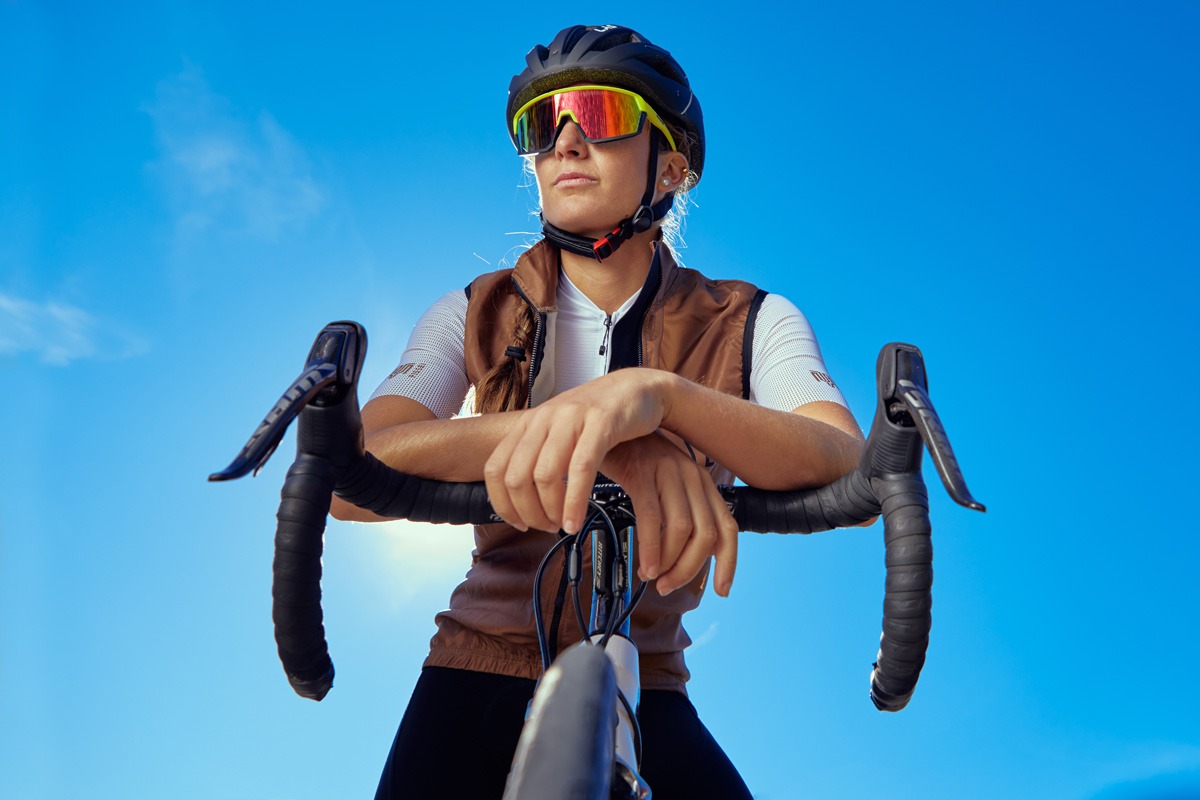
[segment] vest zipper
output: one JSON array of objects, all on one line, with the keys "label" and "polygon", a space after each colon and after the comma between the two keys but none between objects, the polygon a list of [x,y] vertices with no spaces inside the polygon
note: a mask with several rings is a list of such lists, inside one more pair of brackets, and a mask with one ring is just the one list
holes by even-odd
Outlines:
[{"label": "vest zipper", "polygon": [[533,343],[529,366],[527,394],[527,409],[532,407],[532,401],[534,381],[539,357],[541,355],[539,346],[543,316],[535,307],[535,327]]},{"label": "vest zipper", "polygon": [[651,307],[654,303],[650,303],[643,312],[639,326],[638,335],[637,367],[643,367],[643,353],[644,327],[645,321],[648,316]]},{"label": "vest zipper", "polygon": [[[657,296],[659,291],[663,289],[663,283],[667,277],[661,273],[661,261],[660,265],[659,282],[655,289],[654,295],[643,311],[638,330],[637,367],[643,367],[643,358],[644,326],[647,318]],[[655,263],[659,261],[659,254],[656,248],[654,256]]]},{"label": "vest zipper", "polygon": [[535,376],[541,353],[540,343],[542,326],[545,316],[526,295],[514,278],[512,283],[518,294],[534,313],[535,319],[535,327],[533,341],[530,350],[526,408],[532,408],[533,389]]}]

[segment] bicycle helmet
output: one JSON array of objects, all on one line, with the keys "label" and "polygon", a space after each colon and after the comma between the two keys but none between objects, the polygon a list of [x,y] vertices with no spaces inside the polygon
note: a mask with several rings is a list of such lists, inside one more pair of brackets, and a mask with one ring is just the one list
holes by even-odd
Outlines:
[{"label": "bicycle helmet", "polygon": [[[693,185],[699,181],[704,167],[704,136],[702,110],[683,70],[668,51],[651,43],[643,36],[630,28],[614,25],[572,26],[559,32],[549,46],[537,45],[526,56],[526,68],[511,79],[506,108],[506,126],[516,145],[512,122],[515,110],[539,95],[580,83],[602,84],[629,90],[641,95],[669,125],[683,132],[685,140],[680,148],[688,158]],[[649,228],[653,221],[665,217],[673,201],[672,193],[657,205],[651,206],[654,192],[654,171],[660,133],[651,125],[651,151],[647,188],[640,207],[604,238],[596,240],[563,231],[543,220],[543,233],[564,249],[602,259],[617,249],[623,241]]]}]

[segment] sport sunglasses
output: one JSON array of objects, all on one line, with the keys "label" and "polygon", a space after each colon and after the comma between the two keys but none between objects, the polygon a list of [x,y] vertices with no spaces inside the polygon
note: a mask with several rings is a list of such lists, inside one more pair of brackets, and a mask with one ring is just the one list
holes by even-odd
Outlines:
[{"label": "sport sunglasses", "polygon": [[520,156],[547,152],[554,146],[565,117],[578,125],[586,141],[596,144],[639,135],[646,119],[662,132],[673,151],[678,149],[674,139],[663,120],[641,96],[633,92],[613,87],[594,85],[581,85],[547,93],[531,99],[517,111],[512,120],[512,134]]}]

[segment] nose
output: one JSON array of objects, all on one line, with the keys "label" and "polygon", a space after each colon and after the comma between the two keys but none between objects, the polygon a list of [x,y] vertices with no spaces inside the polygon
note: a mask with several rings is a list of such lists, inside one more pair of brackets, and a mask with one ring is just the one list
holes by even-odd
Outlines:
[{"label": "nose", "polygon": [[576,157],[582,156],[586,151],[587,143],[578,124],[568,119],[559,132],[555,145],[555,154],[561,156],[570,155]]}]

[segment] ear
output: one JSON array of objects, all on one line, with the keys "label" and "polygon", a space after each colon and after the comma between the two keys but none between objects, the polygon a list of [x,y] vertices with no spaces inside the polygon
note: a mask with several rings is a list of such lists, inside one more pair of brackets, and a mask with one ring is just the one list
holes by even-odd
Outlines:
[{"label": "ear", "polygon": [[681,152],[668,150],[659,153],[658,164],[655,186],[656,192],[656,201],[667,194],[676,190],[686,181],[688,174],[688,160]]}]

